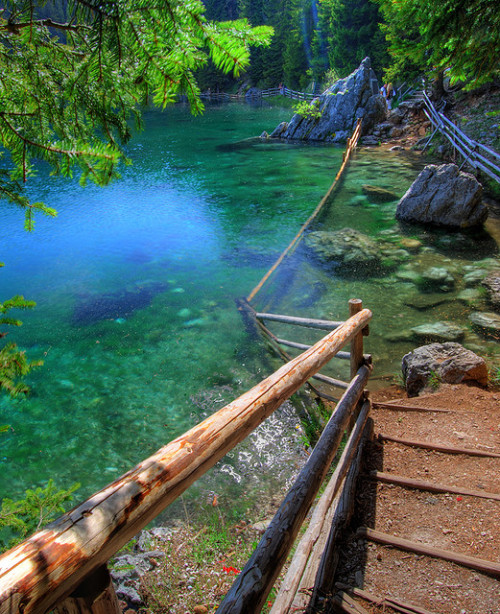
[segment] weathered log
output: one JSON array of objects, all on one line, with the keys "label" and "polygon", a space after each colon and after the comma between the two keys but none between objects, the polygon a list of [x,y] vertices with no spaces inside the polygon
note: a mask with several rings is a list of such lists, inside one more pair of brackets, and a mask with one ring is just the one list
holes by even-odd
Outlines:
[{"label": "weathered log", "polygon": [[280,314],[266,313],[262,313],[256,312],[256,318],[261,319],[289,324],[310,328],[325,330],[334,330],[340,326],[344,322],[299,317]]},{"label": "weathered log", "polygon": [[68,597],[63,601],[59,603],[53,611],[56,614],[122,614],[122,609],[119,604],[110,575],[106,566],[101,566],[96,570]]},{"label": "weathered log", "polygon": [[[279,344],[289,347],[297,349],[304,350],[308,349],[312,346],[279,338],[277,340]],[[337,352],[339,353],[334,357],[338,359],[350,360],[350,352]]]},{"label": "weathered log", "polygon": [[[312,347],[240,397],[161,449],[156,453],[44,529],[0,557],[0,614],[10,614],[22,610],[24,614],[35,612],[44,613],[73,591],[90,573],[103,564],[161,511],[263,421],[368,323],[372,313],[365,309]],[[353,384],[354,388],[367,376],[370,370],[366,367]]]},{"label": "weathered log", "polygon": [[380,402],[374,401],[373,404],[374,409],[386,409],[398,411],[434,412],[437,413],[452,413],[452,410],[448,410],[439,408],[427,408],[411,405],[402,405],[389,402]]},{"label": "weathered log", "polygon": [[306,610],[306,614],[312,614],[321,608],[321,602],[332,593],[335,574],[339,558],[339,552],[338,545],[341,534],[351,519],[354,509],[354,499],[356,488],[356,483],[360,469],[364,445],[371,438],[373,430],[373,422],[370,418],[365,425],[356,456],[352,463],[340,496],[335,512],[326,544],[322,554],[321,561],[315,579],[313,591]]},{"label": "weathered log", "polygon": [[[272,608],[269,614],[287,614],[291,608],[295,611],[294,600],[297,592],[309,589],[314,581],[335,510],[332,504],[339,490],[342,481],[349,469],[352,459],[358,448],[359,442],[369,413],[370,403],[365,402],[335,470],[313,512],[307,529],[297,547],[285,577],[282,582]],[[302,580],[306,570],[312,578],[312,582]]]},{"label": "weathered log", "polygon": [[385,434],[379,433],[377,437],[381,440],[393,442],[408,446],[415,447],[453,454],[462,454],[472,456],[500,458],[500,453],[490,452],[472,448],[465,448],[436,443],[405,439]]},{"label": "weathered log", "polygon": [[372,368],[366,365],[361,367],[337,406],[306,464],[295,481],[248,562],[233,584],[217,611],[218,614],[253,614],[260,611],[284,563],[307,513],[334,458],[350,415],[362,394]]},{"label": "weathered log", "polygon": [[441,493],[450,493],[500,501],[500,494],[477,490],[473,490],[450,485],[438,484],[427,481],[410,478],[394,474],[377,471],[372,471],[369,476],[378,481],[415,489]]},{"label": "weathered log", "polygon": [[[350,367],[351,379],[363,363],[363,339],[362,332],[353,338],[351,342],[350,357]],[[349,299],[349,316],[351,317],[362,310],[362,301],[359,299]]]},{"label": "weathered log", "polygon": [[350,587],[341,583],[336,584],[339,588],[372,603],[382,606],[387,605],[396,610],[405,614],[437,614],[414,604],[390,597],[381,597],[362,589],[355,587]]},{"label": "weathered log", "polygon": [[418,554],[442,559],[498,577],[500,576],[500,563],[486,560],[427,545],[391,535],[365,527],[359,527],[356,534],[360,537],[383,544],[392,546]]},{"label": "weathered log", "polygon": [[341,612],[345,612],[347,614],[370,614],[364,607],[359,604],[347,593],[341,591],[335,595],[334,599],[335,605],[339,608]]}]

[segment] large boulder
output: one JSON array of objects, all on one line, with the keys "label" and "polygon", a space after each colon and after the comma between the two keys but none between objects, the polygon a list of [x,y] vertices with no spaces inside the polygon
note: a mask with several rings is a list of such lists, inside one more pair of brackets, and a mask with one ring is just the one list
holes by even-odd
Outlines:
[{"label": "large boulder", "polygon": [[488,382],[488,370],[484,359],[457,343],[448,342],[446,343],[435,343],[419,347],[403,357],[402,364],[402,370],[408,396],[413,397],[426,387],[431,377],[445,383],[455,384],[464,381],[473,381],[485,386]]},{"label": "large boulder", "polygon": [[378,81],[371,67],[370,58],[365,58],[357,70],[347,77],[338,81],[311,103],[311,109],[315,111],[309,118],[299,114],[295,114],[289,123],[283,122],[270,134],[271,138],[333,142],[345,141],[352,133],[358,118],[363,118],[362,133],[366,134],[372,129],[374,125],[384,120],[387,114],[387,108],[384,98],[379,94]]},{"label": "large boulder", "polygon": [[488,214],[487,208],[482,202],[482,187],[472,174],[461,172],[455,164],[444,164],[439,166],[433,165],[426,166],[397,205],[396,218],[405,221],[463,228],[474,226],[484,222]]}]

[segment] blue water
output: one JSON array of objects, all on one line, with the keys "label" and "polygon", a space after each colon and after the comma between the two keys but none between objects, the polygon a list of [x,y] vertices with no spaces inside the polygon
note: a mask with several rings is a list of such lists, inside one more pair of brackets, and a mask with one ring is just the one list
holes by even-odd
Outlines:
[{"label": "blue water", "polygon": [[26,399],[0,398],[1,421],[12,428],[1,440],[0,496],[14,496],[53,477],[61,487],[79,480],[81,497],[110,481],[220,406],[220,398],[230,400],[267,375],[266,351],[248,337],[233,301],[249,292],[323,195],[339,165],[342,150],[239,142],[269,130],[290,114],[290,110],[239,105],[210,107],[202,118],[193,118],[184,106],[147,114],[147,129],[131,142],[128,153],[134,165],[122,169],[122,180],[102,189],[48,176],[44,168],[28,188],[31,196],[57,209],[57,219],[38,216],[34,233],[23,232],[22,212],[5,203],[0,210],[0,247],[5,267],[1,272],[2,299],[18,293],[38,302],[35,310],[19,314],[25,324],[10,335],[34,359],[43,359],[45,364],[28,378],[33,393]]},{"label": "blue water", "polygon": [[[0,209],[0,258],[6,265],[0,272],[2,300],[18,293],[37,302],[37,309],[19,314],[25,324],[10,335],[34,359],[44,359],[44,365],[27,378],[33,393],[23,400],[0,396],[0,424],[10,424],[11,430],[0,439],[0,496],[17,496],[27,488],[45,484],[52,476],[61,488],[80,481],[79,499],[110,482],[154,451],[261,380],[280,364],[246,331],[234,301],[250,292],[322,198],[341,164],[342,148],[263,142],[253,138],[290,117],[290,109],[232,104],[209,107],[203,117],[193,118],[184,106],[147,114],[147,130],[134,138],[127,149],[133,165],[122,169],[122,179],[103,189],[49,176],[43,167],[28,188],[31,196],[57,209],[57,220],[38,216],[34,233],[23,232],[22,213],[5,203]],[[301,246],[258,296],[255,307],[311,317],[345,318],[348,298],[359,297],[376,314],[366,348],[374,354],[377,375],[397,373],[402,355],[417,345],[412,340],[386,338],[430,319],[466,322],[471,308],[454,299],[461,288],[447,295],[447,302],[425,313],[407,306],[416,286],[396,277],[398,271],[365,279],[346,278],[320,267]],[[399,268],[447,265],[459,279],[470,267],[496,253],[496,243],[480,244],[466,238],[462,251],[443,234],[398,227],[393,219],[397,200],[382,204],[360,199],[363,184],[375,184],[403,195],[422,166],[422,160],[376,149],[357,152],[332,203],[314,226],[335,231],[349,225],[371,236],[398,241],[404,235],[419,238],[424,248]],[[219,472],[222,482],[205,487],[231,489],[236,482],[244,491],[246,475],[262,475],[262,468],[274,455],[280,474],[286,466],[274,441],[286,437],[277,419],[267,436],[252,442],[261,455],[258,461],[247,452],[231,457]],[[492,343],[470,335],[469,341],[495,353]],[[294,341],[312,342],[311,332],[294,332]],[[332,374],[347,377],[346,364]],[[287,424],[292,431],[295,418],[288,415]]]}]

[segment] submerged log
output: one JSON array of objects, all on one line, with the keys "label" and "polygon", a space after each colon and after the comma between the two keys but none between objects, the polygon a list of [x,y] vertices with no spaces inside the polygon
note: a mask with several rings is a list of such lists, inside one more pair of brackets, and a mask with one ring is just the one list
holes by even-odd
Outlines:
[{"label": "submerged log", "polygon": [[0,614],[18,612],[43,614],[75,590],[85,578],[104,563],[223,456],[242,440],[327,362],[371,320],[371,312],[365,309],[246,393],[158,451],[121,477],[92,496],[86,501],[0,557]]}]

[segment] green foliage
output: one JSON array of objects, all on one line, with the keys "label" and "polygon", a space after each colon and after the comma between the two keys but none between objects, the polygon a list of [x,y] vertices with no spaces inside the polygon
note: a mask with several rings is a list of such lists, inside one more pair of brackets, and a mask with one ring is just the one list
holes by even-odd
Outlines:
[{"label": "green foliage", "polygon": [[468,88],[473,88],[497,78],[500,73],[497,58],[500,51],[500,13],[496,4],[490,0],[444,0],[438,3],[427,0],[376,0],[379,4],[386,23],[382,28],[390,45],[389,50],[394,59],[386,76],[392,81],[394,77],[407,78],[424,72],[433,77],[439,76],[447,69],[452,84],[458,81],[466,83]]},{"label": "green foliage", "polygon": [[246,20],[218,23],[207,21],[203,14],[203,4],[198,0],[109,0],[103,4],[95,1],[71,0],[68,6],[69,22],[61,23],[35,17],[31,8],[45,5],[44,1],[12,0],[0,14],[0,72],[0,138],[3,148],[9,152],[9,178],[0,175],[0,195],[29,211],[28,226],[32,224],[32,212],[37,209],[52,216],[52,211],[37,203],[30,206],[19,188],[37,171],[33,161],[39,159],[49,163],[52,173],[70,177],[78,167],[80,182],[92,181],[102,186],[119,175],[119,162],[129,163],[122,146],[131,136],[130,118],[141,126],[140,106],[152,101],[161,108],[173,102],[180,93],[186,95],[194,114],[203,110],[194,72],[210,60],[217,69],[237,75],[249,65],[249,45],[269,44],[271,29],[265,27],[251,28]]},{"label": "green foliage", "polygon": [[3,551],[13,546],[44,526],[66,510],[67,504],[71,502],[73,493],[79,488],[79,484],[73,484],[68,490],[56,490],[53,480],[49,480],[45,488],[28,489],[23,498],[17,501],[6,498],[2,500],[2,505],[0,509],[0,549]]},{"label": "green foliage", "polygon": [[428,386],[434,391],[438,389],[441,383],[441,379],[439,375],[434,371],[430,371],[430,373],[427,382]]},{"label": "green foliage", "polygon": [[322,111],[319,109],[320,101],[319,99],[315,99],[310,103],[307,101],[302,101],[295,106],[295,112],[301,116],[306,119],[320,119],[322,115]]},{"label": "green foliage", "polygon": [[[21,379],[30,372],[32,368],[42,365],[42,361],[28,361],[23,351],[18,350],[16,344],[12,342],[4,345],[0,350],[0,388],[9,394],[14,397],[22,393],[26,394],[29,390],[28,386]],[[5,316],[12,309],[32,309],[35,305],[34,301],[25,300],[23,296],[16,295],[12,298],[0,304],[0,326],[21,326],[22,322],[18,319]],[[0,338],[6,337],[8,333],[0,329]]]}]

